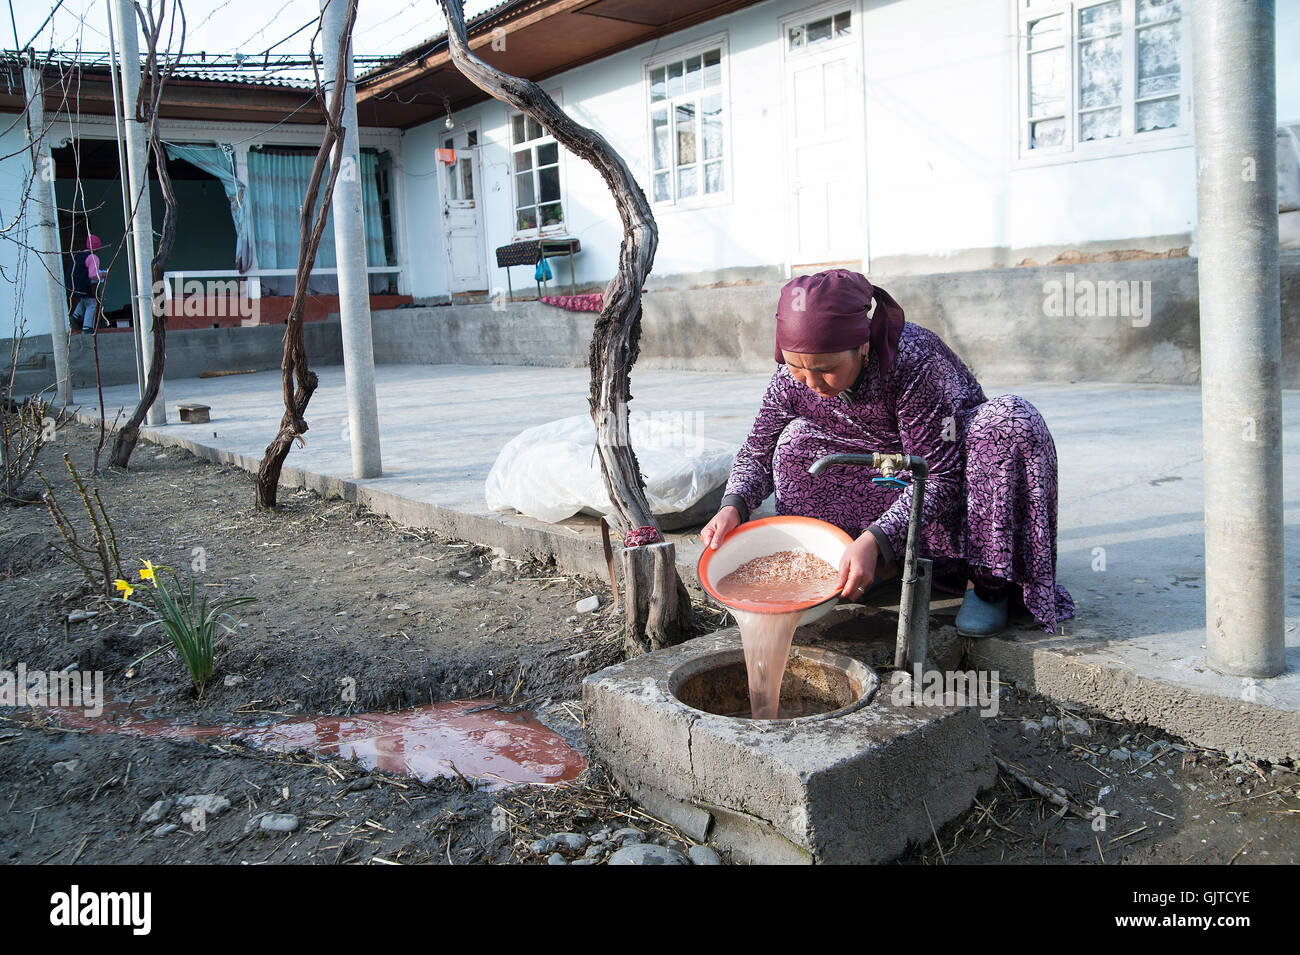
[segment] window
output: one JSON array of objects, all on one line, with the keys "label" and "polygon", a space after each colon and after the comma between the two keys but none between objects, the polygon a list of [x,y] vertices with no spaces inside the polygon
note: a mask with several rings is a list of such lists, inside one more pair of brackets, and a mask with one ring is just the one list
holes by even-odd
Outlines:
[{"label": "window", "polygon": [[[464,201],[472,203],[475,198],[472,157],[467,155],[459,156],[453,166],[447,170],[447,198],[451,201]],[[470,130],[467,134],[467,146],[470,150],[477,146],[477,130]],[[455,137],[449,137],[444,140],[444,147],[450,150],[455,150]]]},{"label": "window", "polygon": [[795,51],[830,40],[851,36],[851,11],[845,10],[834,14],[788,28],[787,37],[788,50]]},{"label": "window", "polygon": [[672,54],[647,62],[646,70],[649,104],[652,198],[653,202],[677,202],[724,195],[726,188],[725,156],[726,152],[723,61],[723,46],[716,42],[681,54]]},{"label": "window", "polygon": [[[392,162],[390,154],[386,151],[377,153],[376,172],[376,190],[382,234],[382,240],[386,264],[396,263],[394,220],[393,216],[394,202],[392,179]],[[363,150],[363,156],[368,151]]]},{"label": "window", "polygon": [[[296,268],[300,233],[300,209],[316,154],[314,147],[267,145],[250,149],[248,156],[248,182],[251,214],[258,265],[263,269]],[[365,209],[365,235],[366,259],[369,267],[395,265],[395,245],[392,233],[393,213],[389,171],[391,158],[387,152],[364,146],[359,152],[362,205]],[[315,264],[321,268],[332,268],[336,265],[332,224],[326,224]],[[317,203],[323,202],[323,196],[318,194]]]},{"label": "window", "polygon": [[516,229],[517,234],[563,231],[564,222],[559,163],[559,145],[547,131],[531,117],[518,113],[511,116],[512,176],[514,182]]},{"label": "window", "polygon": [[1181,0],[1105,0],[1101,2],[1031,3],[1022,4],[1021,35],[1021,136],[1022,156],[1055,153],[1085,153],[1107,147],[1129,149],[1170,137],[1171,131],[1188,132],[1187,92],[1190,86],[1184,73],[1184,35]]}]

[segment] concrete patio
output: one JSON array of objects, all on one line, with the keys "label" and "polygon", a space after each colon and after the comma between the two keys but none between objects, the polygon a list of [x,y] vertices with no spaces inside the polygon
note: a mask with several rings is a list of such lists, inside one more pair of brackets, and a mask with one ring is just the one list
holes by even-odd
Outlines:
[{"label": "concrete patio", "polygon": [[[1028,627],[972,646],[973,662],[1056,699],[1088,705],[1117,718],[1145,721],[1209,747],[1273,759],[1300,758],[1300,433],[1300,392],[1283,393],[1286,417],[1287,673],[1259,682],[1221,676],[1205,667],[1200,396],[1197,387],[1064,384],[1014,387],[1042,411],[1055,436],[1060,460],[1059,580],[1075,597],[1079,614],[1054,638]],[[565,570],[598,575],[605,572],[595,522],[577,519],[556,526],[487,510],[482,484],[502,445],[524,428],[588,410],[586,369],[501,366],[387,364],[376,367],[384,476],[368,480],[352,480],[342,366],[316,367],[321,382],[307,413],[306,447],[291,451],[283,481],[356,501],[407,524],[505,549],[511,555],[552,557]],[[166,380],[167,427],[142,429],[145,439],[254,471],[283,411],[278,370],[220,378]],[[646,370],[633,373],[634,411],[692,411],[705,435],[739,443],[750,426],[769,375]],[[692,584],[700,543],[694,534],[675,535],[684,579]],[[132,385],[104,388],[107,419],[136,402]],[[211,405],[211,424],[180,424],[175,406],[188,401]],[[92,391],[80,389],[80,420],[99,421]],[[1006,390],[985,385],[990,396]]]}]

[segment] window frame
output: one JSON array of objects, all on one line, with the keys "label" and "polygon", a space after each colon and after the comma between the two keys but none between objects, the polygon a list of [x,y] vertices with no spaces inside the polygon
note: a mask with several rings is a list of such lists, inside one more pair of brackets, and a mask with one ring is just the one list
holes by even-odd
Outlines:
[{"label": "window frame", "polygon": [[[724,31],[644,58],[641,62],[641,95],[645,144],[645,193],[653,208],[666,213],[732,203],[733,193],[733,141],[731,121],[732,106],[730,94],[728,33]],[[673,98],[668,98],[652,104],[651,73],[654,69],[715,49],[719,51],[720,85],[718,89],[722,100],[722,146],[721,165],[723,177],[723,189],[715,193],[698,192],[695,196],[684,198],[676,197],[676,143],[670,132],[672,151],[671,181],[673,198],[656,200],[654,196],[654,139],[653,112],[661,106],[667,107],[669,117],[673,116]],[[696,162],[701,170],[701,189],[703,162],[702,158]],[[697,150],[703,146],[697,141]]]},{"label": "window frame", "polygon": [[[511,213],[511,234],[515,242],[569,234],[569,212],[564,158],[566,150],[545,127],[541,127],[543,135],[517,144],[513,140],[513,129],[515,117],[523,115],[526,125],[531,119],[520,111],[507,108],[504,139],[507,152],[507,175],[510,181]],[[560,190],[558,201],[561,206],[561,219],[558,224],[543,226],[540,220],[540,207],[552,204],[541,202],[537,172],[536,151],[538,147],[554,143],[557,151],[555,166]],[[515,154],[526,149],[530,150],[532,155],[530,170],[533,176],[534,188],[534,209],[538,210],[538,225],[531,229],[520,229],[518,217],[520,207],[515,164]],[[561,105],[561,98],[558,90],[547,92],[557,105]]]},{"label": "window frame", "polygon": [[373,149],[378,155],[376,175],[376,187],[380,203],[379,211],[386,258],[385,265],[392,265],[397,263],[397,229],[395,191],[395,166],[392,151],[370,147],[360,147],[363,151],[368,148]]},{"label": "window frame", "polygon": [[[858,42],[861,29],[861,15],[855,0],[838,0],[838,2],[826,2],[782,18],[780,40],[784,60],[826,49],[830,49],[843,45],[851,45]],[[826,20],[832,20],[832,34],[824,40],[809,41],[805,38],[797,47],[791,47],[789,34],[792,27],[805,27]],[[850,32],[838,37],[834,32],[834,19],[843,12],[850,16]]]},{"label": "window frame", "polygon": [[[468,162],[472,185],[477,185],[478,191],[482,191],[482,181],[474,180],[474,153],[482,144],[478,142],[479,132],[476,127],[471,127],[466,130],[467,138],[472,134],[476,141],[465,148],[465,156],[457,155],[455,162],[444,166],[441,185],[446,203],[470,203],[462,208],[472,208],[481,201],[477,195],[466,197],[464,193],[464,171],[467,167],[461,164]],[[440,134],[441,148],[456,150],[454,131],[445,131]],[[455,185],[456,196],[451,195]]]},{"label": "window frame", "polygon": [[[1093,141],[1080,141],[1078,127],[1080,111],[1078,104],[1079,86],[1078,11],[1106,3],[1111,0],[1017,0],[1015,109],[1016,125],[1015,166],[1026,167],[1119,156],[1192,146],[1194,141],[1192,101],[1192,45],[1189,34],[1190,14],[1185,0],[1179,16],[1180,108],[1178,125],[1167,130],[1135,131],[1137,49],[1136,0],[1121,0],[1120,36],[1122,49],[1120,106],[1121,135]],[[1063,44],[1068,54],[1068,71],[1064,119],[1068,130],[1062,146],[1030,148],[1029,58],[1028,31],[1031,23],[1056,14],[1062,15],[1064,26]]]}]

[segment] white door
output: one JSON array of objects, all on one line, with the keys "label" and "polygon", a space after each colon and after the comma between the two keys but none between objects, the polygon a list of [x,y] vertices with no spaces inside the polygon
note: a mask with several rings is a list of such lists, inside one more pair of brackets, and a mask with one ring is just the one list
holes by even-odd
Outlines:
[{"label": "white door", "polygon": [[454,292],[485,290],[487,286],[486,256],[482,217],[482,203],[480,195],[479,136],[477,124],[468,124],[443,133],[440,141],[442,148],[455,149],[455,162],[451,164],[438,163],[442,170],[441,178],[442,206],[444,221],[444,246],[447,257],[449,291]]},{"label": "white door", "polygon": [[789,148],[787,163],[790,197],[790,260],[792,273],[811,266],[841,264],[857,269],[866,265],[865,178],[860,23],[856,2],[820,5],[780,21],[785,75],[785,118]]}]

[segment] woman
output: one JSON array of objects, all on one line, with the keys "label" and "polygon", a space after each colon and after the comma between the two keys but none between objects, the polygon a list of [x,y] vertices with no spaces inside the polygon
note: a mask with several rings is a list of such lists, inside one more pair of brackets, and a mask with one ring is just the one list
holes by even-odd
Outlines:
[{"label": "woman", "polygon": [[840,596],[858,600],[874,582],[896,576],[905,546],[913,487],[897,490],[874,484],[868,467],[835,467],[813,477],[807,470],[816,459],[831,453],[903,453],[924,456],[930,469],[923,503],[920,554],[934,560],[936,583],[966,584],[956,628],[966,636],[989,636],[1005,628],[1013,597],[1018,597],[1049,634],[1075,611],[1071,595],[1055,583],[1057,478],[1055,446],[1043,418],[1029,402],[1010,394],[989,401],[969,369],[936,334],[905,320],[899,304],[859,273],[838,269],[794,279],[782,288],[776,316],[776,360],[782,367],[773,375],[751,433],[735,459],[720,511],[701,532],[706,545],[715,548],[775,490],[777,513],[812,516],[839,526],[855,538],[840,564]]}]

